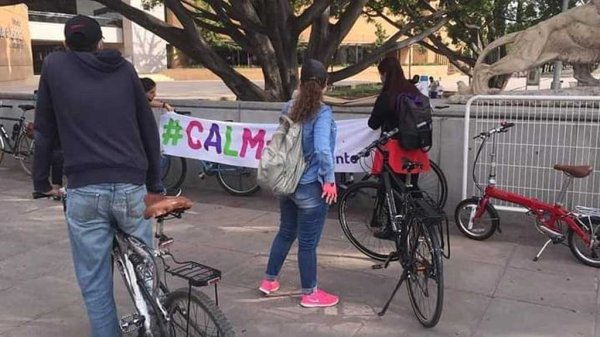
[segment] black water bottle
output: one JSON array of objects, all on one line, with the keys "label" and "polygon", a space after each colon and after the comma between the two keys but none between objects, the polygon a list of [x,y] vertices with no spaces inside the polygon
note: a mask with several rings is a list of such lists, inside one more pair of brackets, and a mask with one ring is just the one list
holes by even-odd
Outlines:
[{"label": "black water bottle", "polygon": [[13,125],[12,138],[12,140],[16,140],[17,137],[19,133],[20,129],[20,125],[17,123]]}]

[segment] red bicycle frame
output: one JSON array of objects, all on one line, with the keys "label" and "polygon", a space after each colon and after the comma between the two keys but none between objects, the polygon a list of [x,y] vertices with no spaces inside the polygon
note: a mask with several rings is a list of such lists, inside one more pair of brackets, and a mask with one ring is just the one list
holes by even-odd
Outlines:
[{"label": "red bicycle frame", "polygon": [[[539,200],[497,188],[495,185],[491,184],[486,187],[478,208],[474,218],[477,219],[481,217],[485,211],[490,199],[492,198],[509,202],[525,207],[550,229],[557,230],[555,225],[557,221],[563,221],[584,241],[586,245],[590,245],[590,240],[589,236],[577,223],[573,216],[559,204],[555,203],[554,205],[543,202]],[[545,214],[550,214],[549,218],[544,217]]]}]

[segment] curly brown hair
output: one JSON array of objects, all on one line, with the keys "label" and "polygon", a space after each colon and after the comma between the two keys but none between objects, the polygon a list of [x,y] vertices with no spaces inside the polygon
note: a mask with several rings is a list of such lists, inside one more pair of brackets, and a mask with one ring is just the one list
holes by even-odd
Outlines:
[{"label": "curly brown hair", "polygon": [[295,122],[306,122],[312,119],[316,115],[319,110],[323,96],[323,89],[325,88],[326,82],[325,81],[310,80],[301,82],[299,89],[299,93],[293,104],[289,113],[289,117]]}]

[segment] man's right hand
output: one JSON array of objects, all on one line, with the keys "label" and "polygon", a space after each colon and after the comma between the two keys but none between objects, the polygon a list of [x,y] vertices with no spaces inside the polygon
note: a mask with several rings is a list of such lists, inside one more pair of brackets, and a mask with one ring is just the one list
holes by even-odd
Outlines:
[{"label": "man's right hand", "polygon": [[50,196],[54,197],[58,197],[62,196],[62,192],[60,191],[59,187],[55,186],[53,186],[51,190],[46,192],[44,192],[44,194]]}]

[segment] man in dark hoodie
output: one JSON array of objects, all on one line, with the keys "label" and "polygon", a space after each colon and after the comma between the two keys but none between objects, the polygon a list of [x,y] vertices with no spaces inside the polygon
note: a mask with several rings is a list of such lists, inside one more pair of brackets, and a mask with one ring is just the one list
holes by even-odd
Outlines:
[{"label": "man in dark hoodie", "polygon": [[58,136],[62,145],[64,156],[64,169],[68,183],[68,193],[66,213],[75,271],[87,309],[93,337],[113,337],[121,335],[113,294],[113,284],[111,252],[115,226],[151,245],[152,241],[151,223],[143,218],[145,207],[143,199],[148,192],[161,193],[163,189],[160,179],[160,147],[156,123],[135,69],[115,50],[101,50],[102,31],[98,22],[86,16],[77,16],[66,21],[64,34],[67,51],[51,53],[44,61],[40,80],[35,118],[35,136],[36,146],[33,175],[35,191],[51,194],[58,193],[48,182],[53,145]]}]

